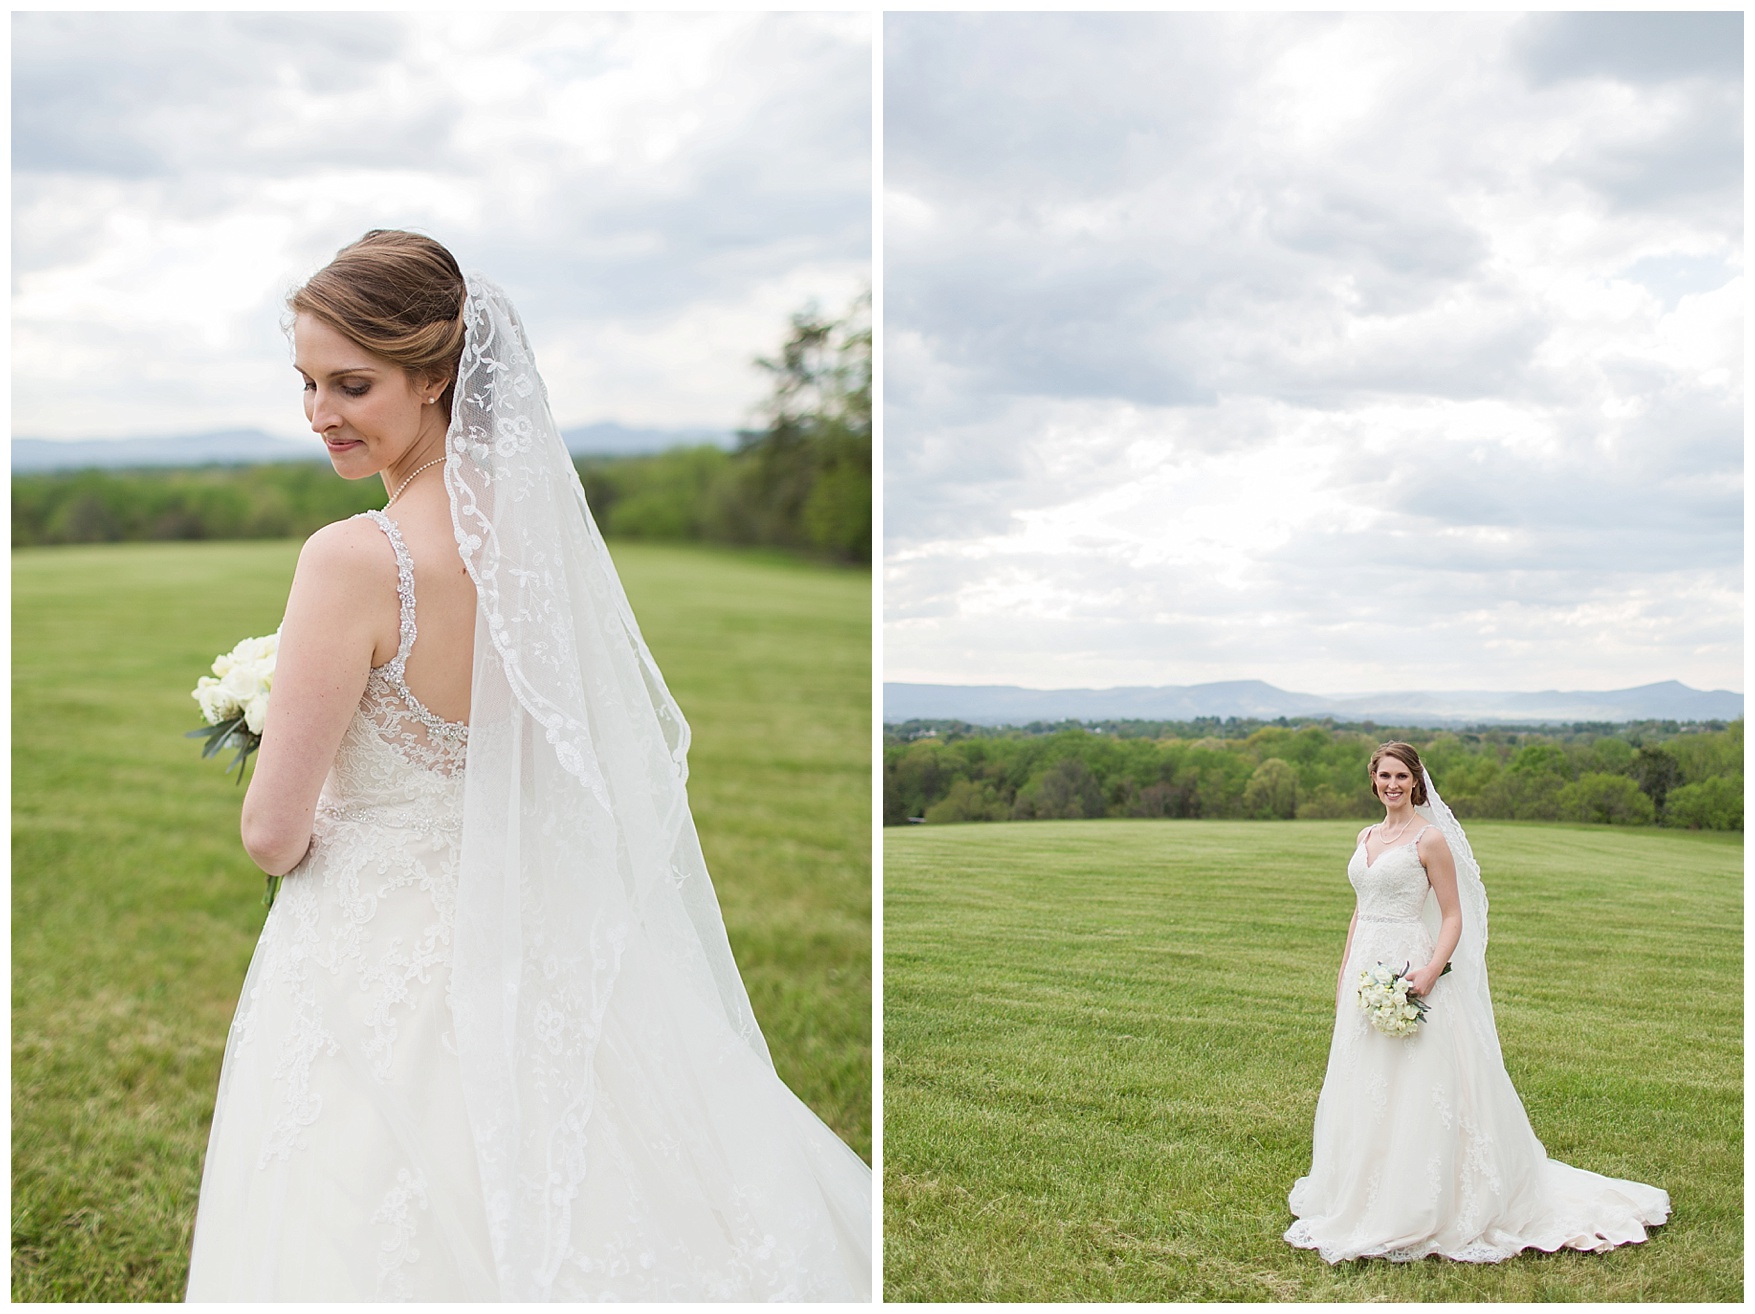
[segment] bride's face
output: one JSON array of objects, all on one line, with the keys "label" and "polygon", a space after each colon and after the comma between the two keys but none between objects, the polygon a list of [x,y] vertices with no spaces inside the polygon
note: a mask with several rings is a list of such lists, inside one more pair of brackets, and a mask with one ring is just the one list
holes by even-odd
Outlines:
[{"label": "bride's face", "polygon": [[1414,782],[1410,768],[1396,756],[1386,754],[1377,764],[1373,777],[1373,782],[1377,795],[1387,808],[1394,809],[1410,800]]},{"label": "bride's face", "polygon": [[400,367],[361,348],[325,322],[308,314],[299,314],[294,325],[295,366],[304,380],[304,410],[313,430],[323,438],[335,470],[346,479],[357,479],[376,474],[397,462],[439,425],[438,407],[426,400],[437,393],[423,388]]}]

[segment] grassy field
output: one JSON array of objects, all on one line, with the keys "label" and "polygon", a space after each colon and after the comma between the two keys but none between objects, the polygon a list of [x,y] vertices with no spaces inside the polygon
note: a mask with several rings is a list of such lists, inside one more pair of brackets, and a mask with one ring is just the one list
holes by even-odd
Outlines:
[{"label": "grassy field", "polygon": [[[298,545],[272,542],[71,547],[13,553],[13,1298],[19,1300],[179,1300],[224,1035],[262,918],[260,878],[237,841],[240,788],[180,734],[197,720],[187,692],[217,651],[277,624]],[[695,732],[690,794],[736,956],[783,1078],[861,1153],[870,1158],[870,921],[869,576],[757,553],[620,545],[613,552],[648,640]]]},{"label": "grassy field", "polygon": [[1312,1122],[1332,1028],[1334,979],[1353,900],[1343,869],[1358,823],[1109,820],[924,827],[885,831],[884,1280],[888,1300],[1741,1300],[1743,1292],[1742,836],[1497,822],[1470,825],[1493,905],[1490,965],[1506,1063],[1549,1154],[1580,1167],[1660,1185],[1671,1193],[1674,1219],[1646,1244],[1600,1255],[1527,1253],[1500,1265],[1327,1263],[1282,1243],[1288,1187],[1309,1168]]}]

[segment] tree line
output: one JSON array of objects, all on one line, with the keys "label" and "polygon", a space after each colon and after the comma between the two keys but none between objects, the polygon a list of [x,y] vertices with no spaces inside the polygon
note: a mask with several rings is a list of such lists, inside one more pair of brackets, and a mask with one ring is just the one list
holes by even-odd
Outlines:
[{"label": "tree line", "polygon": [[1371,751],[1389,738],[1416,745],[1441,794],[1459,817],[1588,822],[1740,831],[1743,827],[1743,720],[1703,727],[1646,723],[1562,730],[1483,728],[1462,731],[1253,723],[1222,733],[1144,735],[1128,725],[984,730],[956,723],[915,723],[886,729],[883,759],[885,824],[1108,817],[1283,819],[1382,817],[1365,777]]},{"label": "tree line", "polygon": [[779,547],[854,563],[869,563],[871,550],[872,450],[871,426],[872,346],[869,294],[862,294],[842,320],[828,320],[808,311],[795,315],[779,356],[756,361],[772,377],[773,388],[763,408],[764,428],[741,433],[735,453],[711,447],[675,450],[646,458],[584,460],[578,463],[588,500],[606,536],[690,540]]},{"label": "tree line", "polygon": [[[593,513],[607,537],[768,546],[854,564],[869,564],[871,546],[871,335],[868,294],[837,320],[809,310],[795,314],[779,355],[755,362],[772,378],[771,392],[760,411],[762,427],[740,432],[736,451],[703,445],[639,457],[586,457],[575,461]],[[384,504],[379,480],[346,481],[318,462],[284,464],[18,474],[12,480],[12,546],[125,541],[305,537],[325,524]]]}]

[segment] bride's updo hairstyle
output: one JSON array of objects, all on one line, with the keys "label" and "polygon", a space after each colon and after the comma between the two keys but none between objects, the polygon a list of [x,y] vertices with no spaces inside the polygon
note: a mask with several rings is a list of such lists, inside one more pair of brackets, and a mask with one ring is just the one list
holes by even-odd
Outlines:
[{"label": "bride's updo hairstyle", "polygon": [[397,230],[374,230],[339,251],[333,260],[288,297],[287,306],[296,314],[312,314],[362,348],[397,365],[412,377],[441,376],[450,379],[438,403],[448,424],[465,331],[462,316],[466,285],[457,262],[445,247],[425,235]]},{"label": "bride's updo hairstyle", "polygon": [[1388,756],[1396,758],[1409,768],[1413,777],[1411,800],[1415,806],[1425,805],[1428,801],[1424,770],[1418,751],[1410,744],[1398,740],[1379,745],[1373,754],[1368,765],[1368,779],[1373,796],[1378,796],[1375,775],[1376,768],[1383,757]]}]

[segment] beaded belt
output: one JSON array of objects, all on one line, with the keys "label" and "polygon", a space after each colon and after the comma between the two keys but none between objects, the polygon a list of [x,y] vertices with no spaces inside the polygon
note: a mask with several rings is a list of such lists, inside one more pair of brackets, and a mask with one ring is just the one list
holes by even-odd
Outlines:
[{"label": "beaded belt", "polygon": [[316,810],[319,816],[335,820],[366,823],[393,828],[410,829],[425,832],[446,832],[460,829],[462,824],[461,815],[435,815],[430,811],[417,808],[388,805],[368,805],[345,807],[322,801]]}]

